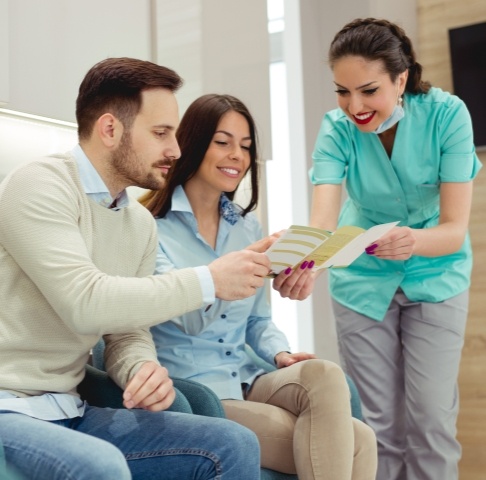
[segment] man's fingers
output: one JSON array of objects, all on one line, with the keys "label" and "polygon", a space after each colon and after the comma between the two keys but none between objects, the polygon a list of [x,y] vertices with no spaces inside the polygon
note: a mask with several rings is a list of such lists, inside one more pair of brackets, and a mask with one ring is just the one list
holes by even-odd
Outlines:
[{"label": "man's fingers", "polygon": [[160,404],[169,406],[172,402],[170,400],[171,392],[173,389],[173,383],[168,374],[167,369],[153,362],[146,362],[132,378],[128,383],[123,395],[125,408],[132,408],[136,407],[145,408]]},{"label": "man's fingers", "polygon": [[257,253],[263,253],[276,241],[277,237],[269,236],[260,240],[249,245],[244,249],[248,250],[253,251]]},{"label": "man's fingers", "polygon": [[255,289],[263,286],[265,277],[268,275],[271,266],[269,258],[264,254],[245,249],[241,251],[230,253],[221,257],[208,265],[215,285],[216,297],[225,300],[237,300],[249,297],[255,294]]},{"label": "man's fingers", "polygon": [[259,253],[263,253],[270,248],[273,243],[286,231],[281,229],[281,231],[274,233],[255,242],[249,245],[244,249],[249,250]]},{"label": "man's fingers", "polygon": [[134,376],[130,380],[126,386],[123,394],[123,398],[131,407],[126,408],[130,408],[136,405],[135,401],[140,399],[140,395],[139,393],[145,384],[147,380],[152,374],[154,370],[152,366],[153,362],[145,362],[142,366]]},{"label": "man's fingers", "polygon": [[176,394],[174,389],[172,388],[164,398],[149,405],[144,407],[147,410],[152,411],[156,411],[167,410],[173,403],[176,397]]},{"label": "man's fingers", "polygon": [[137,405],[137,407],[152,411],[158,411],[167,409],[173,402],[176,396],[172,380],[168,379],[152,391],[152,393],[144,397]]}]

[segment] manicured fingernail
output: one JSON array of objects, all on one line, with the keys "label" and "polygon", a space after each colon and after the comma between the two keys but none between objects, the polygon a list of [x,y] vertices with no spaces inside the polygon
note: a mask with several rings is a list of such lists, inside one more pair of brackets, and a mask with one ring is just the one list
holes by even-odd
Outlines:
[{"label": "manicured fingernail", "polygon": [[309,262],[308,261],[304,261],[301,265],[300,267],[301,269],[305,269],[307,266]]},{"label": "manicured fingernail", "polygon": [[372,245],[365,248],[365,252],[369,254],[372,254],[374,251],[378,246],[377,244],[372,244]]},{"label": "manicured fingernail", "polygon": [[290,267],[289,267],[283,272],[287,275],[288,275],[292,272],[292,268]]},{"label": "manicured fingernail", "polygon": [[308,269],[312,269],[315,263],[313,260],[311,260],[308,265],[307,267]]}]

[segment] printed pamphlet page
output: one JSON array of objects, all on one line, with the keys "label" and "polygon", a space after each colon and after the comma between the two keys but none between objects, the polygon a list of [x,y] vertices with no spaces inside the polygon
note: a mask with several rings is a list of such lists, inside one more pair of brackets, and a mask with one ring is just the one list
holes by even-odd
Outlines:
[{"label": "printed pamphlet page", "polygon": [[392,222],[374,226],[367,230],[354,226],[345,226],[338,228],[335,232],[331,232],[317,228],[295,225],[290,226],[288,230],[265,252],[272,262],[272,274],[276,275],[289,267],[293,268],[305,261],[315,261],[314,270],[336,267],[347,267],[363,253],[365,248],[396,226],[400,222]]}]

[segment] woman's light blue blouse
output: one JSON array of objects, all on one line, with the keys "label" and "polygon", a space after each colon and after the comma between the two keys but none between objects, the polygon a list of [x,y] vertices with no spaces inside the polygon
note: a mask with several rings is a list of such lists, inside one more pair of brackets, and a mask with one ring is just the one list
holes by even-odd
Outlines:
[{"label": "woman's light blue blouse", "polygon": [[[211,388],[221,398],[242,399],[242,384],[251,384],[263,371],[255,366],[245,352],[245,343],[249,344],[261,358],[272,364],[277,353],[290,350],[285,336],[271,321],[269,304],[266,299],[266,290],[260,287],[255,296],[243,300],[230,302],[218,300],[208,309],[197,310],[151,328],[159,360],[168,370],[170,375],[195,380]],[[197,222],[183,188],[179,185],[173,194],[171,211],[163,218],[157,219],[159,243],[156,272],[160,274],[175,268],[182,268],[208,264],[226,253],[241,250],[262,237],[261,227],[254,215],[250,213],[242,217],[238,208],[223,195],[220,202],[221,214],[215,250],[210,246],[198,232]]]},{"label": "woman's light blue blouse", "polygon": [[[391,159],[376,134],[361,132],[347,117],[341,109],[335,109],[324,116],[313,154],[313,166],[309,173],[312,184],[340,184],[345,180],[348,196],[340,213],[339,225],[355,225],[367,228],[377,224],[393,221],[400,221],[399,225],[420,229],[436,226],[439,220],[440,186],[441,182],[469,182],[475,177],[482,166],[475,152],[470,115],[464,103],[457,97],[434,87],[427,94],[404,94],[405,117],[398,123]],[[468,235],[460,250],[450,255],[430,258],[415,256],[405,261],[382,260],[364,254],[348,268],[330,271],[330,290],[334,299],[345,306],[376,320],[382,320],[398,287],[413,301],[441,302],[469,288],[472,263],[472,252]]]}]

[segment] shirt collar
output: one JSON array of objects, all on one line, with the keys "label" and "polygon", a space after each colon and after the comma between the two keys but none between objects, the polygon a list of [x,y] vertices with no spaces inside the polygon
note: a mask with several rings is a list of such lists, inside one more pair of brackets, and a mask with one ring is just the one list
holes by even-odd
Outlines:
[{"label": "shirt collar", "polygon": [[[77,164],[81,183],[86,194],[97,203],[105,207],[109,208],[115,200],[111,195],[107,187],[99,174],[89,159],[84,152],[79,144],[71,152],[74,157]],[[129,198],[125,189],[116,197],[116,210],[125,207],[129,205]]]},{"label": "shirt collar", "polygon": [[[232,225],[236,224],[240,216],[240,211],[228,198],[223,192],[220,198],[220,215],[224,220]],[[192,208],[185,192],[182,186],[178,185],[175,189],[172,198],[171,210],[176,211],[187,212],[193,214]]]},{"label": "shirt collar", "polygon": [[187,212],[193,214],[192,208],[183,188],[180,184],[174,190],[172,197],[171,210],[176,211]]}]

